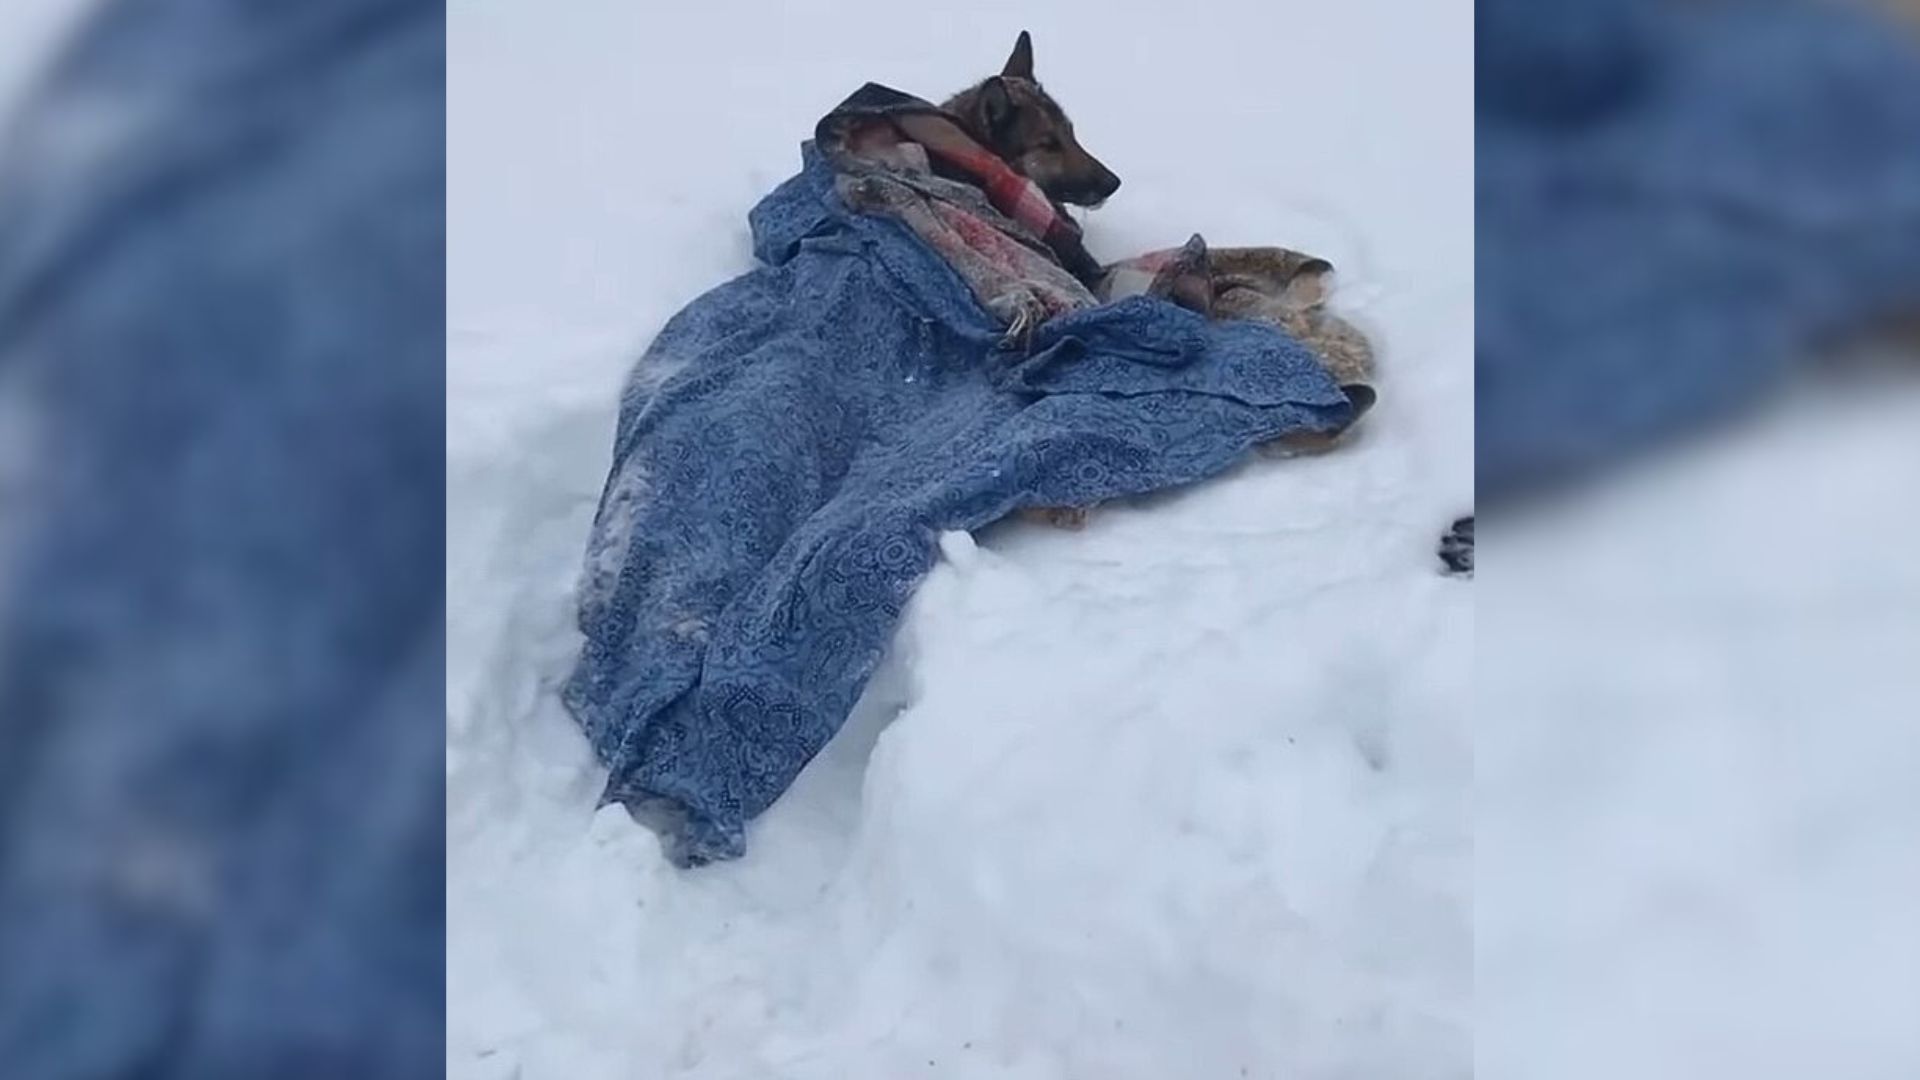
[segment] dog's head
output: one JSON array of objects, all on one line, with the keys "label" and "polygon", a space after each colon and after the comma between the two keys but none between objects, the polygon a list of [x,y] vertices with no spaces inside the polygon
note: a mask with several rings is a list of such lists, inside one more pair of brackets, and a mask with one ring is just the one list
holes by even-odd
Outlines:
[{"label": "dog's head", "polygon": [[1097,207],[1120,187],[1121,180],[1077,142],[1072,124],[1059,104],[1041,88],[1033,73],[1031,36],[1023,30],[1002,72],[950,100],[945,108],[959,116],[974,137],[1058,202]]}]

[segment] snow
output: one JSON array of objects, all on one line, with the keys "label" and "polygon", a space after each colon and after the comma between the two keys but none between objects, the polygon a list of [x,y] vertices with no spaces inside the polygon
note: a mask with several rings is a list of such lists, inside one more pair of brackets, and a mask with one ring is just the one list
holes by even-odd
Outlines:
[{"label": "snow", "polygon": [[1920,789],[1920,618],[1920,565],[1912,557],[1920,482],[1920,397],[1909,355],[1907,377],[1808,390],[1801,399],[1569,501],[1504,524],[1482,522],[1476,604],[1476,1048],[1481,1077],[1679,1080],[1722,1076],[1772,1080],[1817,1076],[1894,1080],[1920,1075]]},{"label": "snow", "polygon": [[[602,0],[556,5],[470,0],[449,10],[448,1073],[455,1078],[864,1078],[1465,1077],[1473,1074],[1471,584],[1436,574],[1437,534],[1472,502],[1471,21],[1466,3],[1214,4],[1202,21],[1185,8],[995,2],[927,12],[863,3],[644,5]],[[1102,511],[1078,534],[1016,523],[942,540],[942,562],[916,595],[888,658],[843,732],[751,833],[747,859],[682,873],[620,809],[593,810],[602,777],[553,693],[578,648],[572,618],[588,524],[606,476],[619,383],[650,335],[680,305],[749,265],[745,211],[798,164],[797,144],[825,110],[867,79],[937,96],[996,70],[1020,28],[1034,31],[1038,72],[1126,186],[1089,221],[1089,246],[1109,259],[1179,243],[1197,229],[1217,245],[1280,242],[1329,257],[1341,271],[1334,302],[1377,337],[1382,397],[1355,443],[1327,457],[1255,461],[1215,483]]]}]

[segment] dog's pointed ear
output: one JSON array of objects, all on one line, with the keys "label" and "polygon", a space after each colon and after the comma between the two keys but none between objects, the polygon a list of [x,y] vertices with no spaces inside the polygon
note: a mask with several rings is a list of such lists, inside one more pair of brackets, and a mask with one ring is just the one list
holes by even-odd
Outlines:
[{"label": "dog's pointed ear", "polygon": [[1023,29],[1019,35],[1013,50],[1002,71],[1002,76],[1034,80],[1032,46],[1030,34]]},{"label": "dog's pointed ear", "polygon": [[1014,118],[1014,110],[1011,98],[1001,77],[988,78],[982,85],[978,95],[979,118],[982,128],[992,136],[998,136],[1004,133]]}]

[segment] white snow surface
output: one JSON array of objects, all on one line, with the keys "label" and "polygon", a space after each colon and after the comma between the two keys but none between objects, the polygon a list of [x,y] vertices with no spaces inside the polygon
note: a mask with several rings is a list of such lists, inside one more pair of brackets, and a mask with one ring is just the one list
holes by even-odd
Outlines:
[{"label": "white snow surface", "polygon": [[[1240,1],[1205,6],[987,2],[927,10],[841,0],[807,3],[461,0],[449,12],[448,1075],[475,1080],[900,1078],[1458,1078],[1472,1075],[1471,584],[1436,574],[1435,538],[1472,501],[1472,11],[1466,3]],[[554,693],[578,646],[572,603],[590,518],[607,473],[619,384],[649,337],[675,309],[749,265],[746,211],[798,164],[798,144],[824,112],[867,79],[935,98],[996,70],[1020,28],[1034,32],[1038,73],[1126,186],[1089,220],[1089,246],[1107,259],[1177,244],[1197,230],[1215,244],[1283,243],[1329,257],[1342,272],[1334,301],[1377,337],[1382,399],[1353,444],[1327,457],[1258,461],[1193,489],[1102,510],[1080,534],[1012,524],[942,539],[942,560],[913,600],[886,661],[842,733],[750,832],[746,859],[684,873],[665,863],[656,837],[616,808],[593,809],[603,776]]]},{"label": "white snow surface", "polygon": [[1700,1078],[1906,1080],[1920,1076],[1920,636],[1920,500],[1920,370],[1907,355],[1900,375],[1813,389],[1722,434],[1686,447],[1517,521],[1482,522],[1476,600],[1475,849],[1476,1059],[1483,1080],[1696,1080]]}]

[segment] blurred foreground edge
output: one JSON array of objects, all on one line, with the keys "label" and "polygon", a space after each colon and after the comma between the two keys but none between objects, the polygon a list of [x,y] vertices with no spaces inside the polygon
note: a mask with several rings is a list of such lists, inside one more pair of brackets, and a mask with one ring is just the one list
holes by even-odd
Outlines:
[{"label": "blurred foreground edge", "polygon": [[1805,0],[1686,3],[1669,0],[1485,0],[1476,7],[1476,473],[1481,503],[1556,491],[1741,415],[1799,377],[1835,342],[1920,311],[1920,34],[1866,5]]},{"label": "blurred foreground edge", "polygon": [[266,4],[244,0],[122,0],[93,13],[13,122],[0,164],[0,887],[0,1077],[423,1077],[443,1074],[444,13],[437,1],[380,0]]},{"label": "blurred foreground edge", "polygon": [[1476,497],[1495,534],[1474,587],[1474,1072],[1482,1079],[1920,1077],[1920,787],[1920,668],[1920,563],[1912,555],[1920,471],[1920,338],[1895,328],[1920,310],[1920,26],[1893,18],[1920,5],[1774,0],[1481,0],[1476,9]]}]

